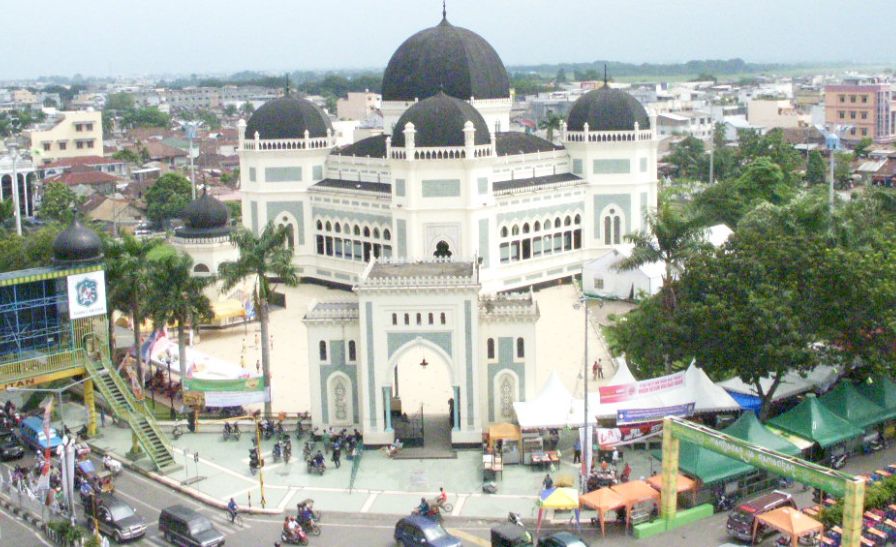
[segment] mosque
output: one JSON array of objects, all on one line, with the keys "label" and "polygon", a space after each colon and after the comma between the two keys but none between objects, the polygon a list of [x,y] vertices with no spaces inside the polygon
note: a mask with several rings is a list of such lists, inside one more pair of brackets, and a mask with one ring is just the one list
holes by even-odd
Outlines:
[{"label": "mosque", "polygon": [[[269,223],[288,229],[287,243],[302,277],[353,288],[341,302],[318,302],[307,314],[312,412],[317,426],[360,427],[368,443],[385,443],[417,432],[416,416],[445,415],[452,444],[476,443],[487,424],[513,420],[512,403],[534,396],[534,326],[539,314],[534,295],[525,288],[578,274],[584,262],[602,256],[623,243],[625,235],[645,228],[645,215],[657,201],[657,142],[654,119],[631,94],[605,86],[580,97],[559,130],[559,145],[530,134],[508,131],[513,97],[506,68],[493,47],[473,31],[452,25],[443,12],[442,21],[407,38],[390,58],[382,82],[384,133],[338,148],[328,115],[310,101],[289,95],[267,102],[239,127],[243,223],[257,234]],[[197,260],[197,268],[213,272],[226,252],[221,235],[207,225],[197,237],[184,238],[202,255],[202,237],[207,234],[209,265]],[[437,395],[413,401],[416,389],[437,387]]]}]

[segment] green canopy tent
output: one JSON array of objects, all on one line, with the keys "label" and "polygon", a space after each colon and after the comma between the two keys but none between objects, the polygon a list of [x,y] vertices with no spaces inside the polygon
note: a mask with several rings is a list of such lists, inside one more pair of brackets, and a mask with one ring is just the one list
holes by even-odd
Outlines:
[{"label": "green canopy tent", "polygon": [[815,442],[823,449],[863,435],[864,431],[836,415],[821,403],[814,395],[810,395],[791,410],[774,418],[768,422],[769,425],[786,432]]},{"label": "green canopy tent", "polygon": [[896,418],[896,383],[885,376],[881,375],[876,375],[863,382],[856,384],[856,388],[859,393],[882,408],[889,418]]},{"label": "green canopy tent", "polygon": [[818,398],[818,401],[835,414],[857,427],[864,430],[893,417],[894,411],[887,412],[874,402],[862,395],[850,381],[841,381],[829,392]]},{"label": "green canopy tent", "polygon": [[756,445],[788,455],[800,455],[800,448],[764,427],[753,412],[745,412],[733,423],[722,431],[729,435],[752,443]]}]

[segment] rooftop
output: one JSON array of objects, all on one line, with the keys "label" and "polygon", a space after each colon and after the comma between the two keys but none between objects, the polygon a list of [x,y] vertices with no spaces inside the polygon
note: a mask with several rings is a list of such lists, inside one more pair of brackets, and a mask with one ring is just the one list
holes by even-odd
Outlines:
[{"label": "rooftop", "polygon": [[493,192],[535,187],[565,182],[582,181],[583,179],[571,173],[556,174],[520,179],[493,182]]},{"label": "rooftop", "polygon": [[391,194],[391,185],[387,183],[364,181],[355,181],[339,179],[332,179],[328,178],[320,181],[312,186],[318,188],[332,188],[348,190],[354,190],[380,193]]},{"label": "rooftop", "polygon": [[357,319],[359,315],[359,305],[357,301],[332,301],[328,302],[319,302],[314,304],[305,317],[306,320],[346,319]]},{"label": "rooftop", "polygon": [[382,278],[431,278],[464,277],[470,278],[474,276],[474,266],[472,262],[459,262],[439,261],[396,263],[376,261],[367,276],[369,279]]}]

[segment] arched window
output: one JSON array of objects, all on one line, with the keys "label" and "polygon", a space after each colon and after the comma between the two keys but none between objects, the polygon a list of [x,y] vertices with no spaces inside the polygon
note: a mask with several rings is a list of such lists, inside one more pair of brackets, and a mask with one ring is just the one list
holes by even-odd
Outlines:
[{"label": "arched window", "polygon": [[541,228],[541,225],[539,221],[536,221],[533,226],[533,231],[535,232],[539,232]]},{"label": "arched window", "polygon": [[545,230],[548,230],[552,228],[552,223],[550,219],[546,219],[548,220],[545,220],[544,225]]},{"label": "arched window", "polygon": [[374,228],[372,234],[373,232],[373,238],[378,239],[380,238],[380,233],[378,228]]},{"label": "arched window", "polygon": [[356,361],[356,345],[354,340],[350,340],[348,343],[348,361],[352,362]]},{"label": "arched window", "polygon": [[209,273],[210,271],[208,267],[204,264],[199,263],[201,264],[196,264],[193,269],[194,274],[195,273]]},{"label": "arched window", "polygon": [[562,225],[561,219],[560,217],[556,217],[554,221],[554,227],[556,228],[560,228]]},{"label": "arched window", "polygon": [[434,323],[434,314],[430,312],[429,314],[428,312],[428,323],[429,325],[433,325]]},{"label": "arched window", "polygon": [[416,316],[416,323],[417,325],[421,325],[422,323],[422,315],[421,313],[417,313]]},{"label": "arched window", "polygon": [[451,258],[452,254],[448,243],[444,241],[439,241],[436,246],[436,250],[433,254],[434,257],[439,258]]},{"label": "arched window", "polygon": [[286,239],[285,244],[288,249],[294,249],[295,245],[294,234],[294,229],[291,223],[283,225],[286,232]]},{"label": "arched window", "polygon": [[524,223],[522,229],[522,233],[524,234],[528,234],[530,231],[530,226],[528,223]]},{"label": "arched window", "polygon": [[581,224],[581,216],[582,215],[576,214],[574,218],[574,224],[578,225]]},{"label": "arched window", "polygon": [[364,227],[363,232],[364,237],[370,237],[370,231],[369,227]]},{"label": "arched window", "polygon": [[351,234],[349,224],[343,222],[342,229],[345,234]]},{"label": "arched window", "polygon": [[327,360],[327,345],[325,341],[321,340],[319,343],[319,358],[322,362]]},{"label": "arched window", "polygon": [[615,216],[613,220],[614,230],[614,244],[620,244],[621,240],[621,216]]},{"label": "arched window", "polygon": [[487,341],[487,358],[490,359],[494,359],[495,357],[495,342],[493,338],[488,338]]},{"label": "arched window", "polygon": [[508,230],[506,226],[503,226],[500,231],[500,236],[503,237],[507,237],[508,235]]},{"label": "arched window", "polygon": [[410,315],[407,313],[405,313],[404,316],[404,323],[405,325],[409,325],[410,323]]},{"label": "arched window", "polygon": [[521,337],[516,339],[516,355],[519,360],[525,357],[525,348],[524,339]]},{"label": "arched window", "polygon": [[341,233],[341,227],[339,223],[334,223],[334,231],[337,233]]},{"label": "arched window", "polygon": [[325,225],[325,230],[329,232],[330,231],[332,230],[331,222],[329,221],[327,221]]},{"label": "arched window", "polygon": [[359,226],[355,225],[353,228],[353,234],[356,236],[360,236],[361,233],[360,230]]},{"label": "arched window", "polygon": [[446,324],[446,315],[443,311],[441,314],[440,312],[440,322],[442,325]]},{"label": "arched window", "polygon": [[398,314],[394,313],[392,315],[392,323],[393,325],[397,325],[398,323],[397,315]]},{"label": "arched window", "polygon": [[512,229],[511,230],[511,235],[518,235],[519,233],[519,229],[518,225],[513,225]]},{"label": "arched window", "polygon": [[318,231],[323,230],[323,225],[322,221],[318,220],[316,224],[317,228]]},{"label": "arched window", "polygon": [[566,216],[564,220],[564,226],[568,226],[571,225],[572,221],[570,216]]},{"label": "arched window", "polygon": [[612,242],[612,235],[611,231],[612,225],[612,220],[609,215],[604,217],[604,244],[609,246]]},{"label": "arched window", "polygon": [[384,229],[383,234],[383,239],[387,241],[390,241],[391,239],[391,234],[390,230],[386,229]]}]

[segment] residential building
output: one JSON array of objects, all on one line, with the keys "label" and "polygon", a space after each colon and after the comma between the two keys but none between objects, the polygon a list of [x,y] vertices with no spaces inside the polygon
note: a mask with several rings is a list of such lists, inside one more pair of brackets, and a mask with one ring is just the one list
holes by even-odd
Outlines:
[{"label": "residential building", "polygon": [[82,156],[84,157],[67,158],[45,163],[39,167],[42,178],[61,174],[76,167],[88,167],[92,169],[120,177],[125,177],[127,174],[127,162],[110,157],[90,156]]},{"label": "residential building", "polygon": [[382,95],[365,90],[364,92],[349,92],[346,98],[339,98],[337,101],[337,118],[340,120],[366,120],[372,115],[380,110],[382,103]]},{"label": "residential building", "polygon": [[896,141],[896,83],[871,80],[853,80],[841,84],[825,86],[825,123],[831,126],[850,126],[843,136],[844,140],[855,141],[868,137],[877,143],[888,143]]},{"label": "residential building", "polygon": [[172,108],[189,110],[202,109],[215,109],[219,107],[221,103],[221,97],[220,88],[212,87],[186,87],[181,89],[170,89],[165,94],[167,104]]},{"label": "residential building", "polygon": [[709,113],[705,112],[670,112],[657,114],[657,124],[656,128],[658,136],[661,138],[672,136],[692,136],[700,139],[707,140],[712,138],[714,125]]},{"label": "residential building", "polygon": [[31,147],[35,156],[45,163],[49,163],[60,159],[84,156],[103,156],[103,137],[101,112],[88,110],[86,111],[60,111],[51,116],[48,120],[30,131]]},{"label": "residential building", "polygon": [[80,187],[80,194],[93,193],[108,195],[115,191],[118,183],[125,182],[118,177],[86,166],[76,166],[60,174],[51,176],[44,179],[44,184],[59,182],[71,187]]},{"label": "residential building", "polygon": [[768,129],[777,128],[788,128],[804,126],[809,124],[811,120],[809,116],[801,114],[793,105],[790,99],[762,98],[755,98],[748,101],[747,112],[747,119],[751,125]]}]

